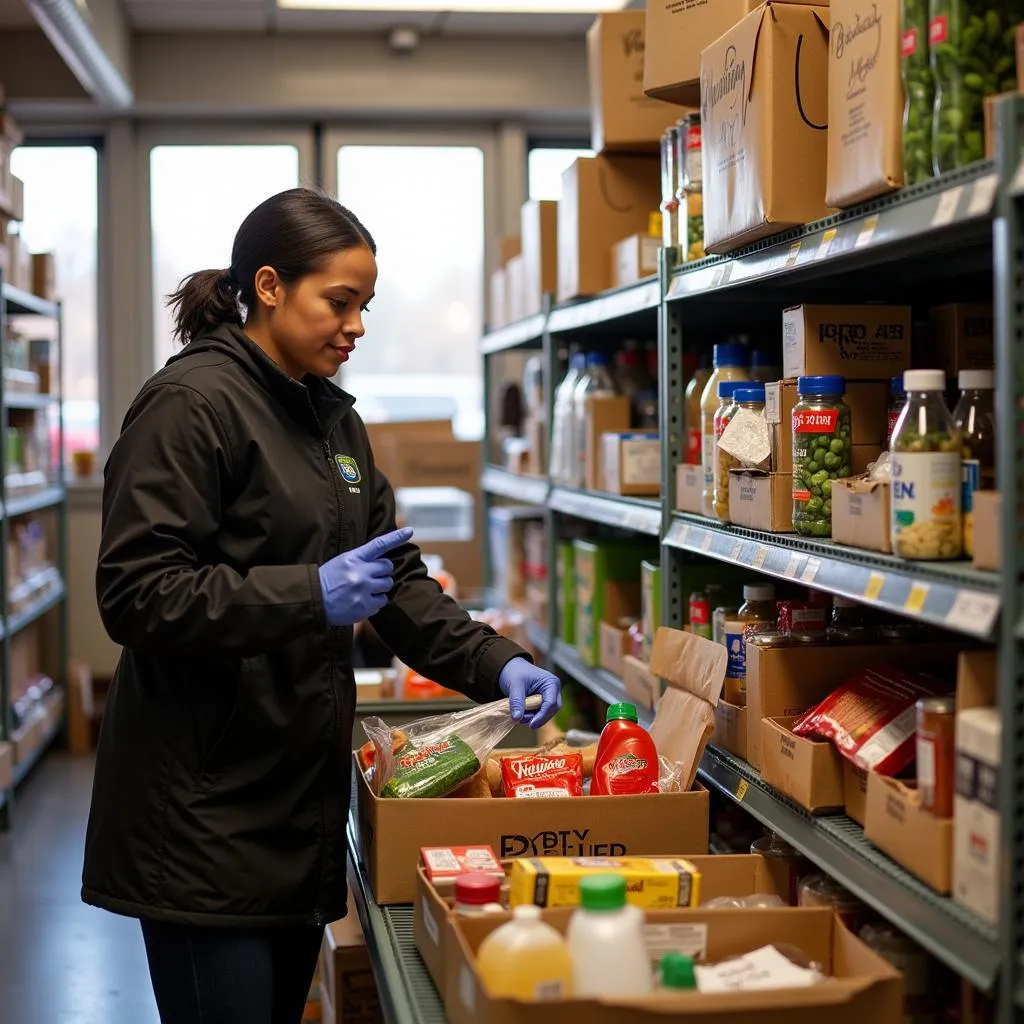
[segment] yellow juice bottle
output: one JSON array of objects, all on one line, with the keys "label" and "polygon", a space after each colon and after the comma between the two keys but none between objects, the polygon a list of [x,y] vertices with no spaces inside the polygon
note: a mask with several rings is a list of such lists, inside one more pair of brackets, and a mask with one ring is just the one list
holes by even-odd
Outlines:
[{"label": "yellow juice bottle", "polygon": [[515,907],[513,920],[499,927],[483,941],[477,955],[477,970],[488,990],[494,996],[529,1000],[562,999],[569,997],[572,991],[573,966],[566,940],[557,930],[541,920],[541,910],[535,906],[526,905]]}]

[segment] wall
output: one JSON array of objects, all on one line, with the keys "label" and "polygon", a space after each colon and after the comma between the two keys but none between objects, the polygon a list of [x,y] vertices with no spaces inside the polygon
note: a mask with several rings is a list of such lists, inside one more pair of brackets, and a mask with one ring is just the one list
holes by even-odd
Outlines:
[{"label": "wall", "polygon": [[68,572],[67,585],[69,594],[68,619],[70,658],[83,660],[90,665],[97,676],[112,675],[120,650],[106,635],[98,611],[95,598],[95,573],[100,533],[100,512],[97,491],[72,493],[69,503],[68,524]]}]

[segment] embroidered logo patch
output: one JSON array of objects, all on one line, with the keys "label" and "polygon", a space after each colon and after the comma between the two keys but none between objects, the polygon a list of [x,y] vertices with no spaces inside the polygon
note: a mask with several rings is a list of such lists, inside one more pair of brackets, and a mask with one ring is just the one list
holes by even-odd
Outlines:
[{"label": "embroidered logo patch", "polygon": [[335,460],[343,479],[349,484],[357,484],[361,482],[361,473],[358,464],[354,458],[340,454],[335,456]]}]

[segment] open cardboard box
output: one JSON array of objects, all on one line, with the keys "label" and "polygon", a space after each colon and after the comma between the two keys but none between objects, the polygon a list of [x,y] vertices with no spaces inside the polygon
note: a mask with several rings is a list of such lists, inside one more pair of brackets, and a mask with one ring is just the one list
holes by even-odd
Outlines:
[{"label": "open cardboard box", "polygon": [[703,514],[703,475],[702,466],[684,463],[677,466],[676,503],[677,510],[697,514]]},{"label": "open cardboard box", "polygon": [[762,757],[762,780],[812,813],[836,810],[844,806],[843,757],[831,742],[811,740],[794,734],[791,727],[799,720],[795,717],[765,718],[760,722]]},{"label": "open cardboard box", "polygon": [[654,709],[662,693],[662,681],[650,671],[650,667],[643,661],[627,653],[622,660],[622,679],[627,694],[639,708]]},{"label": "open cardboard box", "polygon": [[727,751],[744,760],[748,760],[747,717],[747,707],[731,704],[722,697],[715,708],[715,723],[711,741],[713,745]]},{"label": "open cardboard box", "polygon": [[792,473],[771,473],[758,469],[734,469],[729,471],[729,521],[737,525],[770,532],[783,533],[793,532]]},{"label": "open cardboard box", "polygon": [[[902,982],[899,972],[846,929],[837,915],[828,908],[654,910],[646,915],[647,922],[666,934],[672,948],[688,948],[712,963],[771,944],[793,944],[822,966],[827,980],[811,987],[714,995],[691,992],[616,999],[569,999],[533,1002],[493,997],[476,973],[476,954],[483,940],[504,921],[501,916],[463,919],[455,923],[445,982],[447,1017],[454,1024],[562,1024],[583,1021],[605,1024],[653,1024],[670,1019],[712,1020],[717,1024],[751,1024],[763,1019],[766,1024],[818,1024],[826,1018],[830,1024],[898,1024],[902,1019]],[[545,921],[564,933],[574,911],[566,909],[543,912]]]},{"label": "open cardboard box", "polygon": [[[456,917],[453,912],[454,896],[434,886],[421,864],[417,869],[417,894],[414,910],[414,937],[419,952],[445,1003],[457,997],[457,992],[446,993],[446,965],[457,946],[457,940],[452,938]],[[730,896],[739,897],[768,894],[788,899],[788,881],[775,868],[770,859],[758,854],[692,856],[687,857],[701,874],[700,900],[705,903],[713,899]],[[509,918],[509,913],[498,916],[502,922]],[[512,862],[505,862],[506,871]]]},{"label": "open cardboard box", "polygon": [[868,773],[865,769],[859,768],[850,761],[844,758],[843,763],[844,800],[846,814],[852,819],[863,827],[866,819],[867,795],[867,779]]},{"label": "open cardboard box", "polygon": [[891,489],[890,483],[871,481],[866,475],[847,479],[834,481],[832,489],[832,538],[835,542],[869,550],[891,553],[890,497]]}]

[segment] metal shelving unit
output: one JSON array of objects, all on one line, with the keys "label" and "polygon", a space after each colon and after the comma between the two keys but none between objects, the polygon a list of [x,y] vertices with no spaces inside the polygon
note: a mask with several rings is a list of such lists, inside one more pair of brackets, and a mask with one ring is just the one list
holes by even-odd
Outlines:
[{"label": "metal shelving unit", "polygon": [[512,473],[497,466],[487,466],[484,471],[481,480],[481,486],[484,492],[522,503],[545,506],[550,488],[548,479]]},{"label": "metal shelving unit", "polygon": [[660,501],[625,497],[608,494],[578,490],[557,486],[552,489],[548,502],[550,508],[563,514],[610,526],[658,537],[661,531],[662,511]]}]

